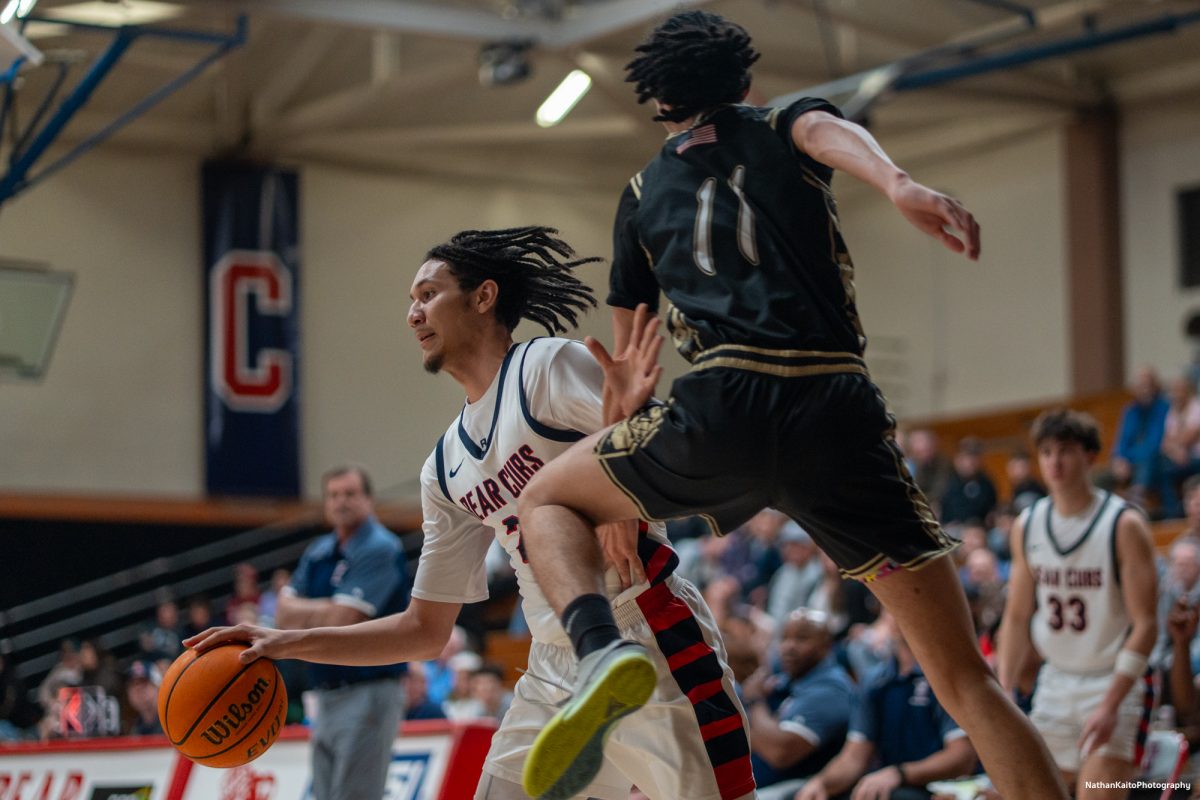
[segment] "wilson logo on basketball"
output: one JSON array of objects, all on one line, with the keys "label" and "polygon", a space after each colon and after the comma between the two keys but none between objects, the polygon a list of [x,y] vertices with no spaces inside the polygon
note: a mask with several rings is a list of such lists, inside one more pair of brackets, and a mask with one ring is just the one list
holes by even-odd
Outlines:
[{"label": "wilson logo on basketball", "polygon": [[249,691],[245,702],[229,704],[227,713],[220,719],[211,724],[201,735],[205,740],[214,745],[219,745],[236,732],[243,722],[250,718],[270,688],[266,680],[260,677]]},{"label": "wilson logo on basketball", "polygon": [[168,669],[159,690],[159,714],[163,729],[174,747],[186,757],[206,766],[225,768],[240,766],[260,756],[276,741],[286,719],[287,693],[277,668],[269,659],[261,658],[243,665],[238,657],[246,648],[239,644],[219,646],[200,654],[188,649]]}]

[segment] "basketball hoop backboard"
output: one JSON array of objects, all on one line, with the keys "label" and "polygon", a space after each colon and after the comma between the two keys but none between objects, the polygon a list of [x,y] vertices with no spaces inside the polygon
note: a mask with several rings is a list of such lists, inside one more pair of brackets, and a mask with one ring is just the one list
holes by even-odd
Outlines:
[{"label": "basketball hoop backboard", "polygon": [[37,265],[0,261],[0,380],[39,380],[44,376],[71,294],[74,276],[69,273],[51,271]]}]

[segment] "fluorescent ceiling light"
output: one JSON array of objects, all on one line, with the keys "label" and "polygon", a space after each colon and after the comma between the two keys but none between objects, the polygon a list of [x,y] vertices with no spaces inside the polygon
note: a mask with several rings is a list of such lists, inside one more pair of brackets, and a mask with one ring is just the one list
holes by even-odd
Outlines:
[{"label": "fluorescent ceiling light", "polygon": [[5,24],[11,21],[14,17],[23,18],[31,12],[37,0],[8,0],[0,14],[0,24]]},{"label": "fluorescent ceiling light", "polygon": [[112,2],[105,0],[89,0],[87,1],[46,9],[45,16],[76,22],[108,26],[135,25],[149,24],[166,20],[179,16],[184,12],[183,7],[178,4],[156,0],[119,0]]},{"label": "fluorescent ceiling light", "polygon": [[590,88],[592,81],[591,77],[585,72],[577,69],[568,74],[559,85],[547,98],[538,109],[536,113],[537,124],[542,127],[550,127],[559,123],[574,107]]}]

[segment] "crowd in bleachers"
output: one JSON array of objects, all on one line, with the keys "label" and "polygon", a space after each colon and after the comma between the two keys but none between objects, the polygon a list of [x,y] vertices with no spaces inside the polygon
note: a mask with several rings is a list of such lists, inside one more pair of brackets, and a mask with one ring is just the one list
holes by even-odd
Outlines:
[{"label": "crowd in bleachers", "polygon": [[[681,560],[677,571],[701,589],[722,631],[730,662],[751,715],[752,749],[764,797],[793,797],[793,780],[817,775],[868,780],[890,762],[936,766],[920,773],[921,783],[975,770],[974,752],[935,701],[894,626],[864,584],[844,579],[798,524],[767,508],[737,530],[716,538],[697,519],[672,522],[667,528]],[[1164,391],[1152,370],[1139,370],[1118,429],[1112,432],[1112,456],[1096,470],[1096,481],[1145,508],[1153,518],[1185,517],[1184,530],[1160,561],[1159,639],[1150,663],[1162,672],[1163,700],[1177,711],[1159,716],[1160,724],[1178,724],[1194,741],[1200,738],[1200,715],[1192,676],[1200,671],[1200,640],[1196,636],[1196,608],[1200,603],[1200,401],[1188,376],[1176,380]],[[231,597],[218,612],[204,597],[187,598],[182,613],[174,598],[164,597],[139,639],[139,653],[120,664],[95,640],[62,643],[59,661],[34,692],[27,692],[0,654],[0,740],[61,736],[59,706],[65,688],[96,685],[118,702],[120,726],[111,732],[134,734],[158,732],[154,698],[162,673],[181,650],[181,640],[213,624],[272,623],[278,594],[290,577],[280,569],[265,584],[251,564],[234,568]],[[1003,480],[996,482],[983,466],[984,442],[970,437],[957,442],[948,457],[932,430],[916,429],[897,433],[907,466],[948,532],[962,543],[955,554],[984,655],[992,657],[1012,560],[1008,536],[1019,514],[1045,493],[1028,451],[1010,453]],[[506,667],[485,663],[477,631],[458,628],[439,658],[411,666],[406,684],[408,719],[502,717],[510,700]],[[284,664],[291,702],[288,721],[304,720],[304,669]],[[513,588],[503,558],[489,562],[493,586]],[[905,718],[899,698],[926,697],[920,719]],[[920,732],[900,741],[889,741],[889,724]],[[1031,692],[1038,664],[1030,663],[1020,688]],[[519,609],[509,631],[522,630]],[[877,703],[873,718],[862,711]]]},{"label": "crowd in bleachers", "polygon": [[[157,710],[157,690],[168,667],[183,651],[183,640],[214,625],[230,623],[271,624],[278,593],[291,576],[287,570],[277,570],[261,592],[258,570],[247,562],[235,566],[231,595],[218,613],[209,598],[201,594],[187,598],[182,609],[168,588],[160,589],[152,620],[148,620],[138,633],[136,651],[120,661],[102,645],[103,637],[60,641],[57,662],[32,691],[21,682],[8,662],[0,660],[3,701],[0,705],[0,740],[51,739],[74,734],[136,735],[160,733]],[[89,701],[98,708],[110,707],[112,713],[88,714],[90,723],[86,730],[73,729],[64,721],[63,708],[73,690],[89,687]],[[303,716],[299,707],[304,670],[292,665],[282,664],[285,680],[295,681],[295,706],[289,710],[289,719],[297,721]]]},{"label": "crowd in bleachers", "polygon": [[[287,570],[276,570],[264,588],[256,568],[246,562],[233,567],[232,593],[218,613],[205,595],[187,598],[182,617],[179,604],[166,589],[162,590],[153,617],[139,632],[136,653],[120,662],[96,639],[61,641],[57,661],[36,687],[27,687],[18,678],[12,664],[0,654],[0,741],[47,740],[73,735],[144,735],[161,733],[157,710],[157,690],[169,666],[182,653],[184,640],[212,626],[243,623],[272,626],[278,597],[291,576]],[[407,683],[407,719],[444,719],[501,718],[511,702],[503,668],[485,661],[468,646],[469,636],[458,627],[438,658],[410,665]],[[85,731],[73,730],[63,722],[63,708],[72,691],[87,687],[92,698],[113,704],[112,719]],[[309,687],[305,666],[297,662],[277,661],[289,694],[288,723],[303,722],[313,710],[304,706],[304,694]]]}]

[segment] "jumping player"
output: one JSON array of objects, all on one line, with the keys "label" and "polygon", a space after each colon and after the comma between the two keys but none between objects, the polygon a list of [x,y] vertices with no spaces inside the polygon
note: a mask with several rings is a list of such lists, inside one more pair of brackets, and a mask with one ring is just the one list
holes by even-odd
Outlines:
[{"label": "jumping player", "polygon": [[[284,631],[245,627],[211,630],[186,642],[200,650],[231,639],[253,642],[242,660],[264,656],[343,664],[379,664],[434,657],[447,641],[462,604],[487,598],[485,555],[493,538],[503,544],[517,573],[526,618],[533,637],[526,674],[516,684],[513,703],[494,736],[475,798],[490,800],[525,800],[520,783],[523,763],[535,737],[569,696],[578,666],[572,644],[542,594],[527,563],[516,501],[531,478],[574,442],[604,427],[602,393],[608,393],[612,410],[621,404],[620,390],[636,393],[630,402],[641,405],[653,390],[660,337],[651,334],[655,322],[646,314],[626,353],[641,381],[605,387],[603,371],[581,343],[561,338],[541,338],[514,344],[511,333],[521,319],[533,320],[552,334],[574,326],[579,313],[596,304],[590,290],[572,274],[572,268],[596,259],[578,259],[552,228],[532,228],[463,232],[431,250],[413,281],[408,322],[417,337],[428,372],[447,371],[464,389],[468,400],[426,461],[422,474],[423,545],[409,609],[400,614],[347,627]],[[608,559],[618,565],[604,574],[604,592],[618,629],[650,655],[653,666],[644,669],[640,659],[622,674],[626,683],[652,692],[647,713],[613,731],[606,756],[592,765],[592,778],[569,790],[552,787],[544,796],[628,800],[632,783],[653,800],[727,800],[754,796],[745,714],[732,688],[733,679],[716,625],[696,588],[673,573],[678,561],[660,526],[630,523],[606,528]]]},{"label": "jumping player", "polygon": [[637,658],[637,644],[620,641],[600,579],[603,564],[594,526],[634,516],[657,520],[699,513],[715,531],[729,530],[766,505],[795,517],[846,574],[865,581],[897,620],[939,698],[970,736],[995,783],[1013,798],[1062,799],[1066,793],[1037,733],[1001,690],[976,647],[967,604],[947,551],[953,548],[906,469],[893,437],[894,422],[862,359],[865,341],[855,305],[852,264],[839,229],[830,179],[838,168],[883,192],[905,219],[952,250],[975,260],[979,252],[979,226],[961,203],[914,181],[890,161],[871,135],[822,100],[804,98],[783,109],[742,106],[756,54],[744,29],[712,13],[692,11],[674,15],[651,34],[627,68],[641,101],[653,100],[669,134],[659,154],[627,185],[616,213],[611,288],[616,348],[623,349],[640,303],[656,309],[660,290],[671,301],[665,315],[675,344],[693,368],[674,383],[667,404],[620,410],[633,417],[583,441],[539,473],[519,499],[526,546],[538,582],[571,634],[586,669],[573,701],[549,724],[526,761],[525,786],[531,795],[569,780],[585,782],[610,722],[596,698],[630,690],[613,671]]},{"label": "jumping player", "polygon": [[1113,788],[1134,777],[1154,700],[1153,685],[1147,664],[1156,636],[1157,581],[1151,533],[1142,514],[1119,498],[1092,486],[1088,474],[1101,448],[1098,425],[1088,415],[1068,410],[1045,412],[1035,421],[1032,433],[1041,471],[1050,493],[1021,514],[1012,533],[1013,567],[999,637],[999,668],[1001,684],[1012,690],[1031,643],[1044,658],[1033,700],[1032,721],[1045,740],[1067,783],[1076,785],[1076,797],[1088,800],[1124,798],[1128,790]]}]

